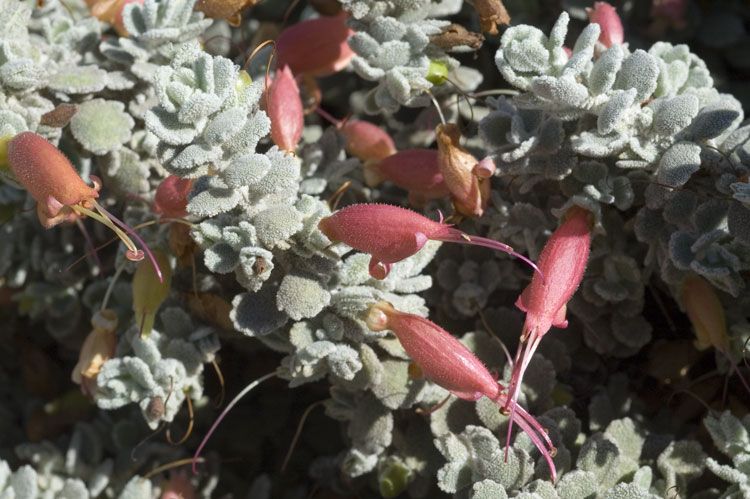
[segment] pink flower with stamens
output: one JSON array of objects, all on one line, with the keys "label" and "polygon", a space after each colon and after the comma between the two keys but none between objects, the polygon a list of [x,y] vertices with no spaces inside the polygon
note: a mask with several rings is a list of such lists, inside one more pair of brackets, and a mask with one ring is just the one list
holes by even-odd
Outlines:
[{"label": "pink flower with stamens", "polygon": [[17,179],[37,202],[37,213],[40,221],[44,227],[49,228],[61,223],[73,221],[82,215],[66,207],[78,205],[90,208],[94,199],[98,198],[100,185],[96,180],[93,187],[86,185],[75,170],[69,160],[52,144],[42,137],[32,132],[22,132],[14,137],[8,144],[8,160],[11,168]]},{"label": "pink flower with stamens", "polygon": [[[525,371],[543,336],[553,327],[563,328],[567,327],[566,310],[567,303],[580,285],[587,265],[591,242],[592,216],[590,212],[578,207],[573,207],[566,214],[563,222],[550,237],[543,249],[537,263],[544,278],[537,274],[533,276],[532,281],[525,289],[516,302],[516,306],[527,313],[514,365],[509,388],[510,397],[506,405],[512,412]],[[509,444],[512,427],[512,423],[508,430],[507,440]]]},{"label": "pink flower with stamens", "polygon": [[348,38],[354,33],[347,25],[347,16],[343,11],[340,15],[330,17],[324,16],[314,19],[303,21],[286,28],[278,37],[276,41],[277,62],[280,67],[287,65],[295,75],[322,76],[338,72],[347,66],[355,54],[348,44]]},{"label": "pink flower with stamens", "polygon": [[[49,228],[64,222],[71,222],[85,216],[94,219],[110,228],[127,247],[126,255],[130,260],[141,261],[147,255],[158,277],[162,279],[161,272],[155,258],[146,244],[133,229],[110,213],[95,200],[99,196],[100,182],[97,177],[91,176],[94,183],[94,188],[85,184],[63,153],[41,136],[32,132],[23,132],[13,137],[8,143],[7,152],[8,163],[17,180],[37,202],[37,213],[40,221],[44,227]],[[138,249],[130,237],[137,241],[142,249]]]},{"label": "pink flower with stamens", "polygon": [[599,38],[599,42],[608,48],[614,45],[621,45],[624,41],[624,31],[622,23],[615,7],[606,2],[599,1],[594,3],[594,7],[586,9],[590,22],[599,24],[601,30]]},{"label": "pink flower with stamens", "polygon": [[368,186],[375,187],[383,181],[390,181],[395,185],[409,192],[409,201],[412,205],[421,206],[428,200],[444,198],[450,194],[438,165],[438,151],[431,149],[408,149],[391,155],[377,162],[370,162],[365,165],[364,175]]},{"label": "pink flower with stamens", "polygon": [[398,311],[389,302],[379,302],[369,308],[366,323],[372,331],[382,331],[387,329],[393,331],[404,349],[426,378],[444,388],[457,397],[465,400],[476,401],[485,396],[500,406],[512,405],[514,409],[511,417],[526,433],[545,459],[549,467],[552,481],[556,481],[556,470],[553,460],[556,450],[544,429],[536,419],[508,399],[504,389],[490,373],[481,361],[465,346],[452,335],[429,320],[419,316]]},{"label": "pink flower with stamens", "polygon": [[277,70],[273,81],[268,84],[265,97],[260,101],[265,105],[265,109],[271,122],[271,130],[270,134],[273,141],[283,151],[294,153],[301,138],[304,126],[304,111],[299,88],[292,72],[288,66],[284,66]]},{"label": "pink flower with stamens", "polygon": [[384,279],[388,274],[392,265],[417,253],[429,240],[476,245],[502,251],[522,260],[536,269],[535,264],[516,252],[508,245],[486,238],[469,235],[441,221],[436,222],[409,209],[383,204],[355,204],[341,209],[320,221],[318,227],[327,238],[333,242],[342,242],[355,249],[371,255],[369,270],[371,276],[377,279]]}]

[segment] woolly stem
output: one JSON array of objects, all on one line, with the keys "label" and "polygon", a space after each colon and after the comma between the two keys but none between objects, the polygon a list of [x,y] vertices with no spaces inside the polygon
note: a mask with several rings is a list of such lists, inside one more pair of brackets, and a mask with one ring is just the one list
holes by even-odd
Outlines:
[{"label": "woolly stem", "polygon": [[491,239],[478,236],[471,236],[457,229],[450,227],[438,236],[433,238],[440,241],[479,246],[495,250],[501,251],[514,257],[521,260],[534,269],[544,281],[544,276],[536,264],[528,258],[515,251],[511,246]]},{"label": "woolly stem", "polygon": [[123,271],[127,263],[123,261],[121,265],[117,268],[115,273],[106,291],[101,304],[100,310],[104,310],[107,306],[115,285],[119,277]]},{"label": "woolly stem", "polygon": [[276,372],[274,371],[259,378],[250,383],[233,399],[228,404],[212,425],[198,447],[192,459],[192,470],[194,474],[197,474],[197,465],[199,457],[203,449],[212,435],[218,427],[218,426],[235,405],[248,393],[261,383],[271,378],[276,376]]},{"label": "woolly stem", "polygon": [[92,256],[95,261],[96,265],[101,268],[102,264],[95,246],[94,242],[85,226],[80,219],[76,218],[75,222],[84,237],[86,242],[86,246],[88,246],[88,251]]}]

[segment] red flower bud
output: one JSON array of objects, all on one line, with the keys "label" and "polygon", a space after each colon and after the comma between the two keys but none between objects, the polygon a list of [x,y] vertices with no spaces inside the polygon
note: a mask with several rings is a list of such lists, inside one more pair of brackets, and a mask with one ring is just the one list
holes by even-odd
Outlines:
[{"label": "red flower bud", "polygon": [[381,160],[397,152],[392,137],[380,127],[369,122],[361,120],[347,120],[340,127],[340,131],[346,140],[346,149],[348,153],[364,162]]},{"label": "red flower bud", "polygon": [[409,191],[409,202],[418,206],[423,204],[430,199],[438,199],[448,196],[450,192],[445,184],[443,176],[438,165],[438,151],[430,149],[410,149],[397,152],[378,162],[368,162],[365,166],[364,176],[369,186],[373,187],[386,180],[405,190]]},{"label": "red flower bud", "polygon": [[173,218],[181,218],[187,215],[186,209],[188,201],[188,196],[192,188],[192,179],[184,179],[175,175],[170,175],[163,179],[156,190],[154,201],[156,211],[166,217]]},{"label": "red flower bud", "polygon": [[590,22],[599,24],[601,30],[599,42],[608,48],[614,45],[624,44],[624,31],[622,22],[615,8],[607,2],[598,1],[594,3],[594,7],[586,9]]},{"label": "red flower bud", "polygon": [[344,12],[334,17],[322,17],[301,22],[286,28],[279,36],[276,41],[277,60],[279,66],[287,65],[295,75],[300,75],[322,76],[340,71],[348,65],[354,54],[348,43],[348,38],[354,33],[346,24],[347,17]]},{"label": "red flower bud", "polygon": [[304,113],[303,106],[300,96],[300,90],[292,73],[287,65],[276,71],[275,77],[266,89],[266,97],[262,101],[265,105],[267,113],[271,122],[271,137],[274,143],[282,150],[293,153],[296,149],[301,138],[304,126]]},{"label": "red flower bud", "polygon": [[37,211],[41,224],[48,228],[65,221],[71,221],[78,217],[78,213],[64,208],[76,205],[90,206],[92,200],[98,197],[99,186],[96,182],[94,188],[86,185],[75,170],[69,160],[53,145],[41,136],[31,132],[22,132],[14,137],[8,144],[8,161],[16,178],[38,203]]},{"label": "red flower bud", "polygon": [[[153,266],[157,276],[161,280],[161,272],[153,255],[146,244],[132,229],[109,212],[96,202],[100,185],[99,180],[93,176],[94,188],[86,186],[70,162],[57,148],[42,137],[32,132],[22,132],[8,142],[7,156],[8,162],[16,178],[37,202],[37,214],[43,226],[49,228],[66,221],[73,221],[82,216],[90,217],[109,227],[118,236],[128,249],[126,257],[137,262],[147,255]],[[133,237],[144,250],[138,249],[129,236]]]}]

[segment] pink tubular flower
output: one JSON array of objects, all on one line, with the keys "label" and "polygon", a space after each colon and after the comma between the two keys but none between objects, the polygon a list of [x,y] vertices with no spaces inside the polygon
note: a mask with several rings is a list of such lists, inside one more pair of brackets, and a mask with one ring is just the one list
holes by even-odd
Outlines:
[{"label": "pink tubular flower", "polygon": [[93,206],[93,200],[98,197],[100,185],[96,181],[94,187],[87,186],[74,169],[69,161],[57,148],[42,137],[32,132],[24,132],[15,136],[8,144],[8,161],[17,179],[38,202],[37,213],[43,226],[49,228],[66,221],[73,221],[81,215],[74,210],[64,208],[70,206],[82,205],[87,208]]},{"label": "pink tubular flower", "polygon": [[[563,222],[550,237],[542,251],[538,263],[544,279],[538,275],[534,275],[531,282],[522,293],[516,302],[516,306],[527,313],[515,360],[509,388],[509,397],[506,407],[513,411],[524,373],[543,336],[554,326],[560,328],[567,328],[566,305],[581,283],[587,264],[590,248],[592,223],[591,214],[582,208],[574,207],[568,211]],[[508,430],[507,443],[509,445],[512,427],[512,423]]]},{"label": "pink tubular flower", "polygon": [[607,2],[598,1],[594,3],[594,7],[586,9],[590,22],[599,24],[601,30],[599,42],[608,48],[614,45],[621,45],[624,41],[624,31],[622,22],[615,8]]},{"label": "pink tubular flower", "polygon": [[286,28],[279,36],[276,41],[277,58],[279,66],[287,65],[295,75],[322,76],[337,72],[346,67],[355,54],[348,44],[348,39],[354,32],[346,25],[347,15],[343,13],[332,17],[322,17],[301,22]]},{"label": "pink tubular flower", "polygon": [[346,140],[346,149],[348,153],[364,162],[381,160],[397,152],[392,137],[380,127],[369,122],[361,120],[348,120],[339,126],[339,130]]},{"label": "pink tubular flower", "polygon": [[170,175],[163,179],[156,190],[154,201],[156,211],[166,217],[173,218],[181,218],[187,216],[187,210],[188,196],[192,188],[193,181],[190,179],[184,179],[175,175]]},{"label": "pink tubular flower", "polygon": [[[61,223],[74,221],[83,216],[90,217],[109,227],[122,241],[128,249],[126,255],[130,260],[138,261],[144,258],[144,252],[149,258],[160,280],[161,272],[155,258],[146,244],[132,229],[101,206],[96,200],[100,186],[99,178],[91,176],[95,187],[90,187],[85,184],[66,157],[56,147],[41,136],[32,132],[23,132],[10,139],[7,150],[7,157],[10,167],[19,183],[28,191],[37,202],[37,213],[40,221],[44,227],[49,228]],[[138,249],[129,236],[135,239],[143,249]]]},{"label": "pink tubular flower", "polygon": [[393,264],[414,255],[430,240],[476,245],[502,251],[522,260],[536,269],[536,265],[525,257],[517,253],[508,245],[486,238],[469,235],[440,221],[436,222],[411,210],[386,204],[355,204],[341,209],[320,221],[318,227],[328,239],[334,242],[342,242],[355,249],[371,255],[369,270],[371,276],[377,279],[384,279],[388,274]]},{"label": "pink tubular flower", "polygon": [[543,427],[525,410],[509,400],[503,386],[496,381],[481,361],[465,346],[452,335],[432,322],[419,316],[400,312],[387,302],[379,302],[370,307],[366,320],[368,327],[374,331],[392,330],[405,350],[427,379],[444,388],[457,397],[466,400],[475,401],[484,396],[501,406],[513,405],[514,410],[511,417],[526,433],[545,459],[550,469],[552,481],[556,481],[556,470],[552,458],[556,454],[556,450]]},{"label": "pink tubular flower", "polygon": [[466,216],[481,216],[489,199],[489,183],[483,175],[487,172],[485,167],[480,166],[480,162],[460,145],[460,129],[454,124],[442,124],[437,127],[436,133],[438,148],[438,164],[451,195],[454,204],[457,211]]},{"label": "pink tubular flower", "polygon": [[370,162],[365,165],[364,176],[369,186],[373,187],[385,180],[409,192],[409,202],[414,205],[419,206],[423,205],[427,200],[443,198],[450,194],[438,165],[438,151],[430,149],[410,149],[395,153],[377,162]]},{"label": "pink tubular flower", "polygon": [[277,70],[273,81],[268,85],[265,98],[261,102],[265,103],[265,109],[271,121],[271,137],[274,143],[281,149],[287,152],[294,153],[301,138],[304,126],[304,111],[299,88],[292,72],[288,66],[284,66]]}]

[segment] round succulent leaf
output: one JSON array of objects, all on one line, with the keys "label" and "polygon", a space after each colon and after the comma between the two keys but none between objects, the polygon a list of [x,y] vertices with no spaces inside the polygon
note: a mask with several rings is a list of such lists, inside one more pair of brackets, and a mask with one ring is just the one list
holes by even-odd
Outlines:
[{"label": "round succulent leaf", "polygon": [[279,205],[268,209],[255,216],[253,220],[259,239],[267,248],[271,249],[281,244],[302,229],[302,214],[292,206],[287,206]]},{"label": "round succulent leaf", "polygon": [[701,163],[701,147],[695,144],[686,142],[681,142],[674,145],[664,153],[659,163],[657,178],[660,184],[675,187],[683,186],[689,180],[692,175],[700,169]]},{"label": "round succulent leaf", "polygon": [[657,86],[659,73],[659,66],[655,58],[643,50],[636,50],[624,60],[615,82],[614,88],[626,90],[631,88],[636,90],[636,100],[639,102],[646,100],[655,90]]},{"label": "round succulent leaf", "polygon": [[45,73],[41,67],[29,59],[22,58],[10,61],[0,66],[0,82],[4,86],[16,90],[29,90],[43,85]]},{"label": "round succulent leaf", "polygon": [[288,320],[288,316],[277,309],[275,301],[276,290],[271,286],[267,286],[256,293],[243,293],[236,296],[232,301],[232,309],[230,313],[230,319],[237,330],[248,336],[258,337],[270,334],[285,324]]},{"label": "round succulent leaf", "polygon": [[330,302],[331,295],[318,281],[309,277],[295,274],[287,274],[283,279],[279,288],[276,299],[276,303],[279,310],[283,311],[294,320],[301,320],[307,318],[312,318],[319,314]]},{"label": "round succulent leaf", "polygon": [[739,122],[743,116],[741,105],[734,99],[725,95],[721,100],[705,107],[699,112],[686,132],[690,139],[694,141],[699,142],[715,138],[729,130]]},{"label": "round succulent leaf", "polygon": [[597,95],[602,94],[610,90],[614,84],[617,74],[621,68],[624,55],[621,45],[613,45],[599,57],[593,66],[588,79],[588,85],[590,90],[593,95]]},{"label": "round succulent leaf", "polygon": [[750,246],[750,209],[746,206],[738,202],[731,202],[728,214],[728,226],[730,234],[745,245]]},{"label": "round succulent leaf", "polygon": [[575,499],[595,497],[598,490],[598,483],[595,475],[590,472],[579,470],[574,470],[563,475],[556,486],[556,491],[560,499]]},{"label": "round succulent leaf", "polygon": [[663,136],[671,136],[687,127],[697,115],[700,104],[698,98],[691,94],[683,94],[670,99],[661,99],[657,101],[659,103],[655,110],[653,125],[654,130],[659,134]]},{"label": "round succulent leaf", "polygon": [[48,89],[66,94],[86,94],[98,92],[102,90],[106,87],[108,81],[107,76],[107,72],[93,65],[85,66],[73,66],[61,65],[49,78],[48,85]]},{"label": "round succulent leaf", "polygon": [[96,155],[101,155],[120,149],[124,143],[130,140],[135,123],[133,119],[125,110],[124,103],[99,99],[95,99],[81,103],[77,112],[71,120],[70,125],[71,132],[78,142],[87,150]]},{"label": "round succulent leaf", "polygon": [[492,480],[486,479],[481,481],[474,483],[470,494],[470,499],[507,499],[508,496],[504,487],[500,484]]}]

